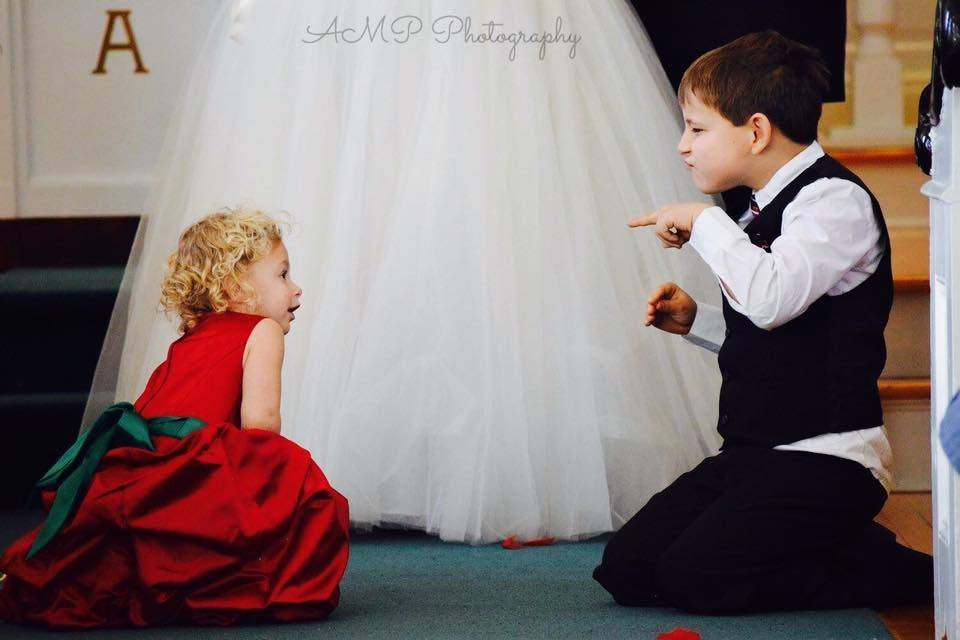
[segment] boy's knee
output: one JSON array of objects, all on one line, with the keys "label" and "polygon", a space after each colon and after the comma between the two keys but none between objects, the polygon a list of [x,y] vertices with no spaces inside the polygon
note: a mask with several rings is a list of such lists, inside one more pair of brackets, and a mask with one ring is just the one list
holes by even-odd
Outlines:
[{"label": "boy's knee", "polygon": [[624,606],[647,606],[651,604],[653,596],[654,563],[644,558],[642,552],[625,536],[615,534],[606,545],[600,565],[595,568],[592,576],[604,589],[608,591],[617,603]]},{"label": "boy's knee", "polygon": [[737,584],[735,568],[731,567],[729,571],[724,571],[722,567],[716,567],[716,558],[706,558],[703,554],[676,546],[667,551],[656,565],[656,576],[658,587],[664,601],[674,607],[688,611],[702,613],[732,613],[746,610],[750,608],[749,598],[744,597],[743,585]]},{"label": "boy's knee", "polygon": [[612,566],[602,564],[593,571],[593,577],[612,597],[615,602],[622,606],[655,606],[658,602],[651,580],[654,574],[652,567],[648,569],[628,568]]},{"label": "boy's knee", "polygon": [[635,545],[631,544],[631,541],[628,536],[622,535],[622,530],[614,533],[608,541],[604,548],[601,566],[607,565],[611,567],[620,566],[630,561],[631,556],[635,554]]}]

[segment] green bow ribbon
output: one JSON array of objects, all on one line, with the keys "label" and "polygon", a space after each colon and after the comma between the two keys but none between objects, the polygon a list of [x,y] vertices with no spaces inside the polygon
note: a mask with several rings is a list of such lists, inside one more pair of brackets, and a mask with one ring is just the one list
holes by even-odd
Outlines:
[{"label": "green bow ribbon", "polygon": [[56,489],[56,496],[42,528],[26,556],[29,560],[49,543],[68,521],[82,501],[90,481],[107,451],[113,448],[131,446],[155,451],[151,435],[162,435],[181,439],[203,427],[205,423],[195,418],[185,417],[159,417],[146,420],[136,412],[132,404],[123,402],[109,406],[88,430],[82,434],[77,440],[36,484],[36,489]]}]

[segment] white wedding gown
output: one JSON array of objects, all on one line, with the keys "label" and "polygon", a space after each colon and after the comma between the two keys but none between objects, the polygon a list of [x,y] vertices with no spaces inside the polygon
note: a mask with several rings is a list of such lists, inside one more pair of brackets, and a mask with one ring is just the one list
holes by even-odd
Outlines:
[{"label": "white wedding gown", "polygon": [[[643,325],[646,297],[655,286],[672,279],[702,299],[717,298],[716,283],[693,251],[664,251],[650,230],[628,230],[626,220],[670,201],[700,199],[675,149],[680,131],[677,103],[643,30],[625,0],[397,0],[393,1],[243,0],[221,6],[180,103],[124,287],[130,306],[118,305],[97,378],[102,392],[112,358],[121,360],[116,397],[132,400],[175,337],[175,322],[156,310],[163,263],[183,228],[209,211],[242,204],[289,213],[294,226],[287,237],[293,276],[303,287],[302,307],[287,339],[282,412],[283,434],[309,450],[337,489],[347,496],[354,524],[415,527],[452,541],[487,542],[509,537],[577,539],[615,529],[674,478],[714,451],[718,377],[715,358],[680,339]],[[559,16],[565,33],[581,35],[578,45],[549,44],[541,60],[537,44],[519,44],[511,61],[509,44],[436,40],[430,24],[443,15],[471,16],[477,33],[493,18],[504,32],[554,31]],[[306,41],[337,19],[339,29],[404,15],[419,17],[424,30],[406,43]]]}]

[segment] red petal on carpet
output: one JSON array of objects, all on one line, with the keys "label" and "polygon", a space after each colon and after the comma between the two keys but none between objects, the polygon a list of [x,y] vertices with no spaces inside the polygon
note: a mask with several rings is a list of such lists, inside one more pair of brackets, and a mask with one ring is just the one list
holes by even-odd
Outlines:
[{"label": "red petal on carpet", "polygon": [[522,548],[523,544],[518,541],[515,536],[509,536],[502,541],[502,547],[505,549],[514,550]]},{"label": "red petal on carpet", "polygon": [[700,635],[696,632],[688,629],[678,628],[668,632],[657,635],[657,640],[701,640]]},{"label": "red petal on carpet", "polygon": [[502,548],[510,550],[516,550],[524,547],[547,546],[551,545],[555,543],[555,537],[546,537],[522,542],[517,539],[516,536],[509,536],[502,541]]}]

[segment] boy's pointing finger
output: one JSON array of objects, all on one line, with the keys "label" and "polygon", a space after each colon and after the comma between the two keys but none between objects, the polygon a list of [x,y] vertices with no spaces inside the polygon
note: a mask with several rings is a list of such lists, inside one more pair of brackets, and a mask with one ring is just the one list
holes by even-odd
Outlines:
[{"label": "boy's pointing finger", "polygon": [[656,224],[658,220],[658,213],[655,212],[644,216],[632,219],[628,222],[628,226],[631,228],[650,226]]}]

